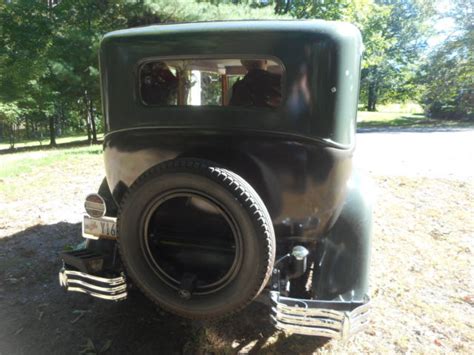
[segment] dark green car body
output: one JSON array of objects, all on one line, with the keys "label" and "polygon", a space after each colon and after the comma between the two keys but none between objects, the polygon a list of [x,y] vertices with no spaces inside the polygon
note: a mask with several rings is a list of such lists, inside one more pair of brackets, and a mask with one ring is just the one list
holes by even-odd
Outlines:
[{"label": "dark green car body", "polygon": [[[107,131],[113,131],[146,125],[155,125],[161,127],[239,129],[298,135],[324,141],[329,146],[346,149],[353,146],[360,74],[360,63],[362,47],[359,31],[350,24],[316,21],[298,22],[288,21],[245,21],[153,26],[143,28],[112,32],[104,37],[100,51],[100,60],[103,100]],[[285,68],[285,80],[283,84],[284,104],[275,112],[207,107],[200,107],[196,110],[169,108],[152,108],[144,106],[139,99],[137,74],[140,63],[153,58],[171,57],[191,58],[261,57],[277,58]]]},{"label": "dark green car body", "polygon": [[[335,309],[347,312],[367,302],[371,219],[370,195],[361,176],[354,172],[352,158],[354,153],[362,44],[359,30],[348,23],[317,21],[237,21],[153,26],[112,32],[105,36],[100,47],[101,84],[106,130],[104,152],[107,182],[117,206],[132,184],[147,170],[158,164],[178,158],[196,158],[214,162],[240,175],[255,189],[267,207],[275,230],[277,259],[288,253],[294,245],[305,245],[311,252],[312,274],[312,301],[318,309]],[[243,107],[226,104],[216,105],[166,104],[154,105],[146,103],[141,94],[142,68],[149,63],[220,60],[224,62],[235,58],[241,60],[264,58],[281,67],[281,101],[277,107]]]}]

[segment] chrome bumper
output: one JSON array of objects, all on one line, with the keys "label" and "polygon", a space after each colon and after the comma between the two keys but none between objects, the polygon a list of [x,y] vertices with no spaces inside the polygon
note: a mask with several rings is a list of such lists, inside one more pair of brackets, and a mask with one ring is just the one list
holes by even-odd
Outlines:
[{"label": "chrome bumper", "polygon": [[369,304],[369,299],[367,295],[363,302],[349,302],[329,301],[309,300],[289,298],[280,296],[279,292],[272,291],[270,295],[272,303],[272,314],[271,316],[276,328],[289,333],[332,338],[346,339],[364,328],[368,324]]},{"label": "chrome bumper", "polygon": [[119,301],[127,298],[127,287],[125,278],[123,275],[115,278],[108,278],[91,275],[83,272],[66,269],[67,265],[59,271],[59,284],[67,290],[67,291],[84,293],[94,297],[109,300]]}]

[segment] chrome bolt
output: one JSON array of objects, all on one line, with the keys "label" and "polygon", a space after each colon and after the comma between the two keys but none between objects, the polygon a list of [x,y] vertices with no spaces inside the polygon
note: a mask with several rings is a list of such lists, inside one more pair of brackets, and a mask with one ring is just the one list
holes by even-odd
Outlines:
[{"label": "chrome bolt", "polygon": [[291,255],[296,258],[295,259],[299,260],[303,260],[304,259],[308,256],[309,252],[305,247],[301,246],[295,246],[292,250]]},{"label": "chrome bolt", "polygon": [[190,299],[191,297],[191,293],[187,290],[183,290],[183,289],[178,291],[179,296],[184,299]]}]

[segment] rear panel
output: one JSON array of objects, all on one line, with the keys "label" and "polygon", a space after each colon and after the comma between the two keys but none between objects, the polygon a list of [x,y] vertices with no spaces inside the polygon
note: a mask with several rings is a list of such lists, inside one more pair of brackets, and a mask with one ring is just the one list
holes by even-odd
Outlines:
[{"label": "rear panel", "polygon": [[[239,21],[233,22],[151,26],[143,28],[113,32],[103,38],[100,54],[102,89],[106,126],[108,131],[141,126],[258,129],[272,132],[290,132],[322,139],[335,146],[346,147],[352,145],[355,127],[360,66],[361,43],[359,31],[353,26],[345,23],[318,21]],[[274,58],[283,65],[285,73],[282,85],[283,101],[278,109],[270,110],[229,106],[223,107],[208,106],[188,107],[151,107],[143,104],[139,91],[139,68],[142,63],[155,58],[241,58],[256,57]]]},{"label": "rear panel", "polygon": [[[267,205],[278,234],[293,235],[299,238],[320,236],[331,227],[339,213],[345,197],[346,183],[350,176],[359,79],[361,44],[359,31],[350,24],[319,21],[248,21],[244,22],[209,23],[157,26],[114,32],[107,35],[102,42],[100,54],[102,91],[107,131],[105,142],[105,159],[107,179],[117,199],[147,169],[164,161],[178,157],[197,157],[218,162],[239,174],[252,184]],[[142,99],[140,84],[144,77],[140,71],[147,62],[158,61],[172,65],[180,60],[215,60],[219,58],[267,58],[282,66],[281,92],[282,96],[278,106],[273,108],[241,107],[226,104],[191,106],[176,101],[173,105],[150,105]]]},{"label": "rear panel", "polygon": [[352,151],[333,148],[315,141],[292,138],[275,134],[261,133],[249,131],[225,131],[170,129],[147,129],[126,130],[107,134],[105,141],[105,163],[108,182],[116,199],[146,170],[159,163],[179,157],[190,157],[206,159],[216,162],[232,170],[248,181],[260,195],[270,213],[278,235],[280,230],[286,235],[311,239],[322,234],[332,226],[344,201],[346,189],[346,182],[350,176]]}]

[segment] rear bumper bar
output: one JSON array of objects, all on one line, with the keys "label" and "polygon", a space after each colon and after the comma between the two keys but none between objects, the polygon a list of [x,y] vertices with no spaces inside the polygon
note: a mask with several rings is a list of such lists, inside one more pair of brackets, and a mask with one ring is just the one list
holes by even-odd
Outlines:
[{"label": "rear bumper bar", "polygon": [[96,276],[75,270],[68,270],[66,264],[59,272],[59,284],[68,291],[75,292],[81,292],[100,299],[119,301],[127,298],[127,286],[125,277],[122,275],[118,277],[110,278]]},{"label": "rear bumper bar", "polygon": [[324,337],[345,339],[362,330],[367,325],[369,312],[369,299],[367,295],[364,300],[359,302],[325,301],[288,298],[280,296],[279,292],[273,291],[269,294],[272,302],[272,312],[271,317],[276,328],[289,333]]},{"label": "rear bumper bar", "polygon": [[[302,299],[284,297],[277,291],[271,291],[268,299],[268,294],[263,298],[271,302],[271,319],[276,328],[289,333],[323,337],[345,339],[363,329],[368,324],[369,306],[369,299],[367,295],[364,300],[351,302]],[[106,300],[119,301],[127,298],[127,280],[123,274],[103,272],[104,261],[103,256],[87,249],[79,250],[61,253],[63,261],[63,266],[59,273],[59,284],[68,291],[84,293],[94,297]],[[114,275],[107,278],[103,275]]]},{"label": "rear bumper bar", "polygon": [[[345,339],[364,329],[368,322],[369,308],[369,299],[366,295],[365,301],[357,302],[327,301],[317,300],[297,299],[280,296],[279,292],[270,291],[271,307],[271,319],[276,328],[288,333],[333,338]],[[127,284],[124,276],[109,278],[96,276],[76,270],[69,269],[66,263],[59,273],[59,282],[67,291],[84,293],[97,298],[108,300],[119,301],[127,298]]]}]

